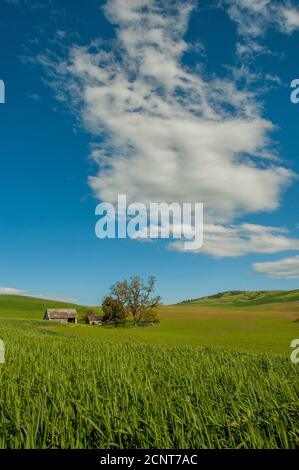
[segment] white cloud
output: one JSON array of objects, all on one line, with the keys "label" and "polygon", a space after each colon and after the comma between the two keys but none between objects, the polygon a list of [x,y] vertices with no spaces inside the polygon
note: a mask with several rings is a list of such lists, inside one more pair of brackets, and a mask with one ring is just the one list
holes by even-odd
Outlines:
[{"label": "white cloud", "polygon": [[274,278],[281,278],[292,279],[299,278],[299,255],[287,258],[278,261],[266,262],[261,262],[253,264],[253,267],[256,272],[265,274],[269,277]]},{"label": "white cloud", "polygon": [[270,20],[269,16],[270,14],[272,19],[272,11],[273,5],[270,0],[224,0],[224,3],[227,8],[228,13],[231,19],[237,24],[238,32],[241,36],[255,38],[261,36],[263,36]]},{"label": "white cloud", "polygon": [[[106,50],[94,44],[89,48],[73,47],[68,61],[58,67],[63,91],[70,94],[87,128],[94,136],[92,157],[99,167],[99,174],[90,178],[90,184],[98,198],[107,201],[115,201],[118,193],[126,193],[129,200],[146,202],[159,201],[196,201],[204,203],[207,212],[222,221],[229,221],[239,214],[276,209],[279,204],[280,193],[292,180],[292,172],[273,163],[266,165],[264,157],[276,157],[271,150],[269,134],[273,128],[273,124],[261,117],[259,104],[251,93],[238,89],[233,81],[215,79],[207,81],[198,73],[192,73],[181,64],[181,57],[187,46],[183,38],[192,4],[176,2],[166,11],[154,0],[133,0],[126,2],[111,0],[106,8],[107,15],[117,26],[117,51]],[[42,61],[49,67],[49,61],[41,57]],[[56,63],[50,73],[57,73]]]},{"label": "white cloud", "polygon": [[7,287],[0,287],[0,295],[25,295],[25,291],[18,289]]},{"label": "white cloud", "polygon": [[48,300],[60,302],[73,303],[77,303],[78,300],[75,298],[71,297],[67,297],[59,295],[51,294],[31,294],[27,293],[23,295],[36,298],[43,300]]},{"label": "white cloud", "polygon": [[281,23],[280,23],[283,30],[287,33],[291,33],[298,29],[299,29],[299,9],[294,8],[290,7],[285,7],[282,11]]},{"label": "white cloud", "polygon": [[[189,49],[184,39],[194,2],[159,2],[155,0],[110,0],[105,9],[106,15],[116,27],[116,41],[108,46],[99,40],[86,47],[73,46],[66,61],[53,62],[46,56],[40,56],[39,61],[46,67],[60,100],[69,100],[71,108],[93,137],[91,157],[98,167],[98,173],[90,177],[89,182],[96,196],[101,200],[116,202],[118,194],[126,194],[128,201],[151,202],[203,202],[207,224],[203,252],[216,256],[238,256],[252,252],[273,253],[289,249],[299,249],[298,240],[291,240],[282,230],[245,224],[238,226],[233,223],[236,217],[263,211],[272,211],[279,207],[281,195],[295,177],[292,172],[282,166],[271,142],[271,133],[275,128],[271,122],[263,118],[260,100],[245,87],[239,88],[236,80],[209,78],[197,69],[193,71],[183,66],[182,55]],[[239,33],[254,40],[261,35],[270,10],[270,0],[229,2],[229,14],[238,23]],[[255,19],[252,23],[246,15],[249,9]],[[180,243],[173,243],[172,248],[180,249]]]},{"label": "white cloud", "polygon": [[75,303],[77,299],[68,297],[64,297],[59,295],[48,294],[50,295],[38,294],[31,294],[24,290],[8,287],[0,287],[0,295],[12,295],[21,296],[32,297],[41,299],[58,301],[65,302]]},{"label": "white cloud", "polygon": [[292,1],[286,0],[222,0],[231,19],[236,23],[238,33],[243,40],[237,44],[237,51],[240,56],[249,54],[253,55],[272,52],[266,46],[262,44],[260,40],[266,35],[269,29],[275,29],[284,34],[290,34],[299,29],[299,10]]},{"label": "white cloud", "polygon": [[[253,253],[266,253],[270,254],[277,253],[289,250],[299,250],[299,239],[289,238],[287,229],[281,228],[244,223],[240,225],[233,225],[227,226],[210,224],[206,224],[204,228],[204,243],[202,249],[198,252],[207,254],[216,258],[233,257],[238,257]],[[170,244],[170,248],[183,252],[183,242],[177,241]]]}]

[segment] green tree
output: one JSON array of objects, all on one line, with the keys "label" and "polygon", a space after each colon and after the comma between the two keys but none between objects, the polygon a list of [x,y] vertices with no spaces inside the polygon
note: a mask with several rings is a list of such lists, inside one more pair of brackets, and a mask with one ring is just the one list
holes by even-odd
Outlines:
[{"label": "green tree", "polygon": [[103,323],[123,324],[126,322],[127,314],[126,310],[123,305],[119,300],[115,299],[114,299],[110,296],[109,296],[104,299],[102,306],[102,309],[104,314],[102,318]]},{"label": "green tree", "polygon": [[135,326],[140,323],[141,319],[146,319],[151,312],[151,318],[155,317],[155,312],[158,306],[161,305],[161,296],[154,296],[155,284],[156,280],[154,276],[149,277],[146,284],[143,279],[136,276],[135,277],[131,277],[129,281],[126,280],[118,282],[111,287],[111,297],[118,301],[124,308],[128,315],[132,315]]}]

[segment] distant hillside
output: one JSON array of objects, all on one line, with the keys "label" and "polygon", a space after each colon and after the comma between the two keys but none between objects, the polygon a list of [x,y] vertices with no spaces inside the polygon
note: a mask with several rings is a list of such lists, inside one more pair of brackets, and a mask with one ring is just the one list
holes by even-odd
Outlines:
[{"label": "distant hillside", "polygon": [[0,317],[12,317],[35,319],[42,319],[46,309],[49,308],[73,308],[77,309],[78,313],[82,315],[86,312],[86,307],[65,302],[42,299],[30,297],[22,296],[0,295]]},{"label": "distant hillside", "polygon": [[221,292],[217,294],[200,298],[187,300],[180,303],[180,305],[184,304],[195,305],[203,304],[204,305],[234,305],[239,306],[265,304],[269,303],[299,301],[299,289],[295,290],[289,291],[278,290],[256,291],[233,291]]}]

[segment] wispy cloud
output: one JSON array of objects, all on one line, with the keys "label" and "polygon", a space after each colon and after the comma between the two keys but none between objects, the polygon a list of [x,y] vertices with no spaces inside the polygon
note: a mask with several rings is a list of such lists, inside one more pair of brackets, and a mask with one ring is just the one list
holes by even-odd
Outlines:
[{"label": "wispy cloud", "polygon": [[6,287],[0,287],[0,295],[25,295],[25,291],[23,290],[18,289],[14,288]]},{"label": "wispy cloud", "polygon": [[21,296],[32,297],[41,299],[59,301],[63,302],[76,303],[77,299],[69,297],[65,297],[60,295],[46,294],[33,294],[28,292],[28,291],[20,289],[8,287],[0,287],[0,295],[12,295]]},{"label": "wispy cloud", "polygon": [[46,8],[51,4],[46,0],[41,1],[35,0],[0,0],[1,1],[4,3],[6,3],[17,6],[24,6],[28,7],[32,9],[41,9]]},{"label": "wispy cloud", "polygon": [[29,94],[28,97],[30,99],[34,101],[39,101],[41,99],[40,95],[39,95],[35,93],[31,93],[33,94]]},{"label": "wispy cloud", "polygon": [[236,23],[238,33],[241,39],[237,44],[237,51],[240,56],[247,55],[254,55],[262,53],[274,53],[263,43],[263,39],[270,29],[275,29],[284,34],[291,34],[299,29],[299,10],[295,3],[289,0],[223,0],[222,3],[231,19]]},{"label": "wispy cloud", "polygon": [[35,298],[49,300],[60,302],[73,303],[77,303],[78,301],[78,299],[71,297],[64,296],[52,294],[31,294],[27,293],[24,295]]},{"label": "wispy cloud", "polygon": [[[237,257],[247,255],[253,253],[265,253],[272,254],[290,250],[299,250],[299,239],[290,238],[287,230],[283,228],[272,227],[243,223],[244,224],[226,226],[220,225],[206,224],[204,234],[204,243],[199,252],[213,256],[214,258]],[[170,248],[180,251],[184,251],[182,241],[176,241],[170,245]]]},{"label": "wispy cloud", "polygon": [[9,3],[13,5],[20,5],[20,0],[0,0],[4,3]]},{"label": "wispy cloud", "polygon": [[285,258],[281,260],[269,262],[261,262],[253,264],[253,267],[256,272],[265,274],[271,278],[277,278],[294,279],[299,278],[299,255],[296,256]]}]

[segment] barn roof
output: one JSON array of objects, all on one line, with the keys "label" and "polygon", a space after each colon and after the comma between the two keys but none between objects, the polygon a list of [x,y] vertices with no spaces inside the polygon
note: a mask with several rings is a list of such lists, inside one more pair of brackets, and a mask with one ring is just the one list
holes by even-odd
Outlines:
[{"label": "barn roof", "polygon": [[86,314],[86,318],[89,320],[87,321],[100,321],[102,320],[101,316],[93,314],[89,314],[87,316]]},{"label": "barn roof", "polygon": [[51,319],[73,319],[77,318],[77,311],[74,309],[47,309],[46,312],[45,317],[46,315]]}]

